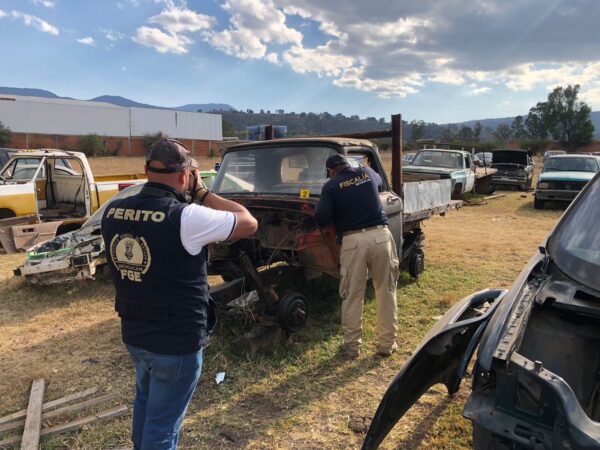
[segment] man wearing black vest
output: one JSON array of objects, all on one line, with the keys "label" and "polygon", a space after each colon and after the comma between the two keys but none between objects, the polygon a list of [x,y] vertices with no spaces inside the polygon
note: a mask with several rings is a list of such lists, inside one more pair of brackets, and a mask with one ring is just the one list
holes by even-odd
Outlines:
[{"label": "man wearing black vest", "polygon": [[[146,172],[149,178],[139,194],[111,202],[103,216],[102,233],[116,291],[115,308],[121,319],[122,338],[133,360],[136,373],[136,392],[133,415],[132,438],[135,449],[176,449],[180,426],[200,376],[202,364],[202,349],[207,343],[216,323],[216,316],[208,294],[207,271],[208,243],[248,237],[256,231],[257,221],[243,206],[220,197],[204,188],[188,150],[178,141],[165,139],[153,144],[146,156]],[[203,205],[186,203],[186,192]]]},{"label": "man wearing black vest", "polygon": [[362,322],[364,298],[368,270],[371,275],[376,296],[378,341],[376,353],[381,356],[390,356],[396,349],[397,321],[396,288],[399,271],[399,262],[394,239],[388,227],[388,220],[382,206],[377,187],[381,182],[380,176],[369,167],[351,168],[345,155],[335,154],[326,159],[326,167],[330,178],[323,187],[316,210],[315,218],[319,226],[326,226],[333,223],[339,236],[343,236],[340,255],[340,280],[339,293],[342,298],[342,325],[344,342],[341,348],[344,355],[349,358],[358,358],[362,339]]}]

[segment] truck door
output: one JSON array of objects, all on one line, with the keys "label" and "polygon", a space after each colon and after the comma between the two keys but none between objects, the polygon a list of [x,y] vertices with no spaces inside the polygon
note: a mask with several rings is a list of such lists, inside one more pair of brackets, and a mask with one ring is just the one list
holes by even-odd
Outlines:
[{"label": "truck door", "polygon": [[471,155],[467,154],[464,158],[465,166],[465,173],[466,177],[465,186],[464,192],[470,192],[473,190],[475,181],[475,175],[474,166]]}]

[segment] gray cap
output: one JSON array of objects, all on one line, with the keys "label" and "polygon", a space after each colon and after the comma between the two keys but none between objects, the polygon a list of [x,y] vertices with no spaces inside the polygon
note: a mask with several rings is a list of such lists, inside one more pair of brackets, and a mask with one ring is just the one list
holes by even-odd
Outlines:
[{"label": "gray cap", "polygon": [[326,168],[331,169],[336,168],[334,167],[345,165],[349,165],[349,163],[345,155],[337,153],[336,154],[329,156],[326,161]]},{"label": "gray cap", "polygon": [[[193,165],[193,161],[189,151],[182,143],[174,139],[161,139],[153,144],[148,151],[146,155],[147,170],[151,172],[160,173],[175,173],[180,171]],[[151,167],[148,163],[152,161],[157,161],[163,164],[164,168]]]}]

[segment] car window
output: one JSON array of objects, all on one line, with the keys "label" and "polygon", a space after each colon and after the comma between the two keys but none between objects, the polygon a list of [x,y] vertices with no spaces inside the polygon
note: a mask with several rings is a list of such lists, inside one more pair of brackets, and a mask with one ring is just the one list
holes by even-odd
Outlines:
[{"label": "car window", "polygon": [[327,181],[325,162],[328,157],[336,152],[333,148],[316,146],[294,146],[290,147],[279,147],[264,149],[254,149],[240,150],[226,153],[213,184],[212,190],[217,193],[272,193],[293,194],[297,195],[306,190],[312,195],[319,195],[323,184]]},{"label": "car window", "polygon": [[446,152],[430,150],[423,150],[418,152],[412,161],[411,165],[419,166],[440,167],[455,169],[459,169],[462,168],[462,161],[463,157],[462,153],[456,152]]},{"label": "car window", "polygon": [[597,160],[595,158],[571,157],[551,157],[546,160],[543,168],[543,172],[558,171],[567,171],[590,172],[598,172],[599,168]]},{"label": "car window", "polygon": [[[4,169],[0,175],[5,180],[20,182],[26,182],[32,180],[35,173],[42,162],[43,161],[39,159],[17,158],[10,162]],[[45,178],[45,167],[42,168],[38,174],[37,180]]]}]

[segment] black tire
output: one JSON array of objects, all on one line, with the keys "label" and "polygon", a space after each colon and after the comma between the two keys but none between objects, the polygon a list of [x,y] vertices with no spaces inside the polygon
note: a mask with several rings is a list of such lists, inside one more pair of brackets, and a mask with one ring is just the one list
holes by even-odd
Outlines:
[{"label": "black tire", "polygon": [[302,294],[292,291],[283,295],[279,302],[277,309],[277,320],[281,328],[288,332],[293,332],[298,331],[305,326],[308,316],[308,304],[306,299]]},{"label": "black tire", "polygon": [[539,198],[534,198],[534,209],[544,209],[545,205],[545,201],[541,200],[537,199]]},{"label": "black tire", "polygon": [[456,196],[461,195],[462,191],[462,183],[457,183],[454,188],[453,192],[454,193],[452,194]]},{"label": "black tire", "polygon": [[409,260],[409,272],[412,278],[418,279],[424,271],[425,266],[424,255],[423,251],[417,251],[410,254]]}]

